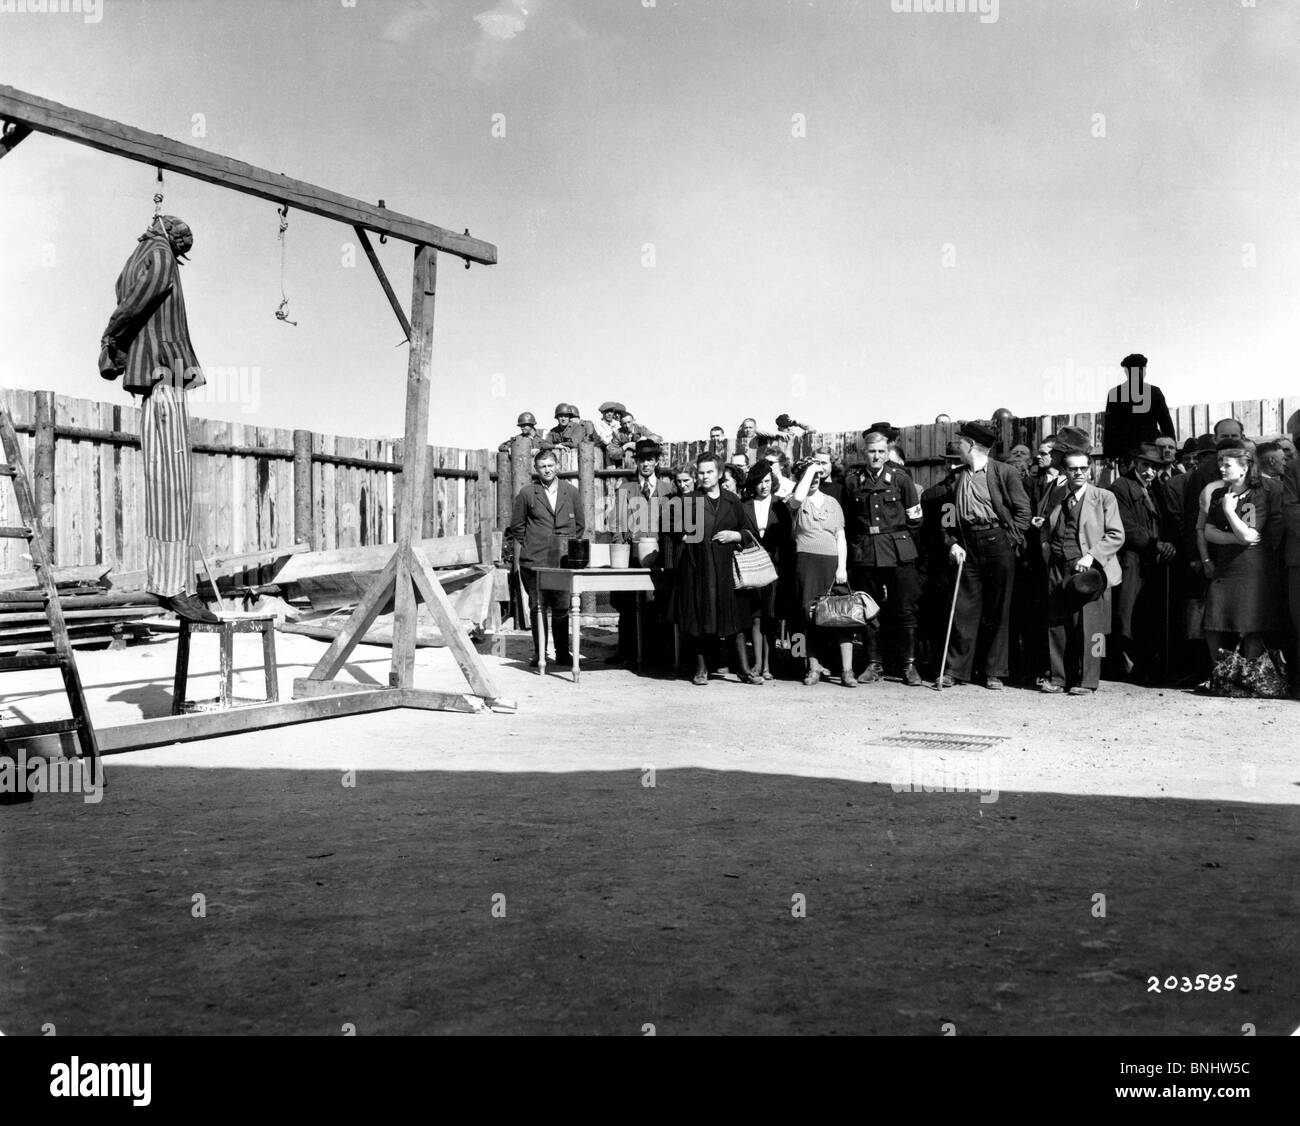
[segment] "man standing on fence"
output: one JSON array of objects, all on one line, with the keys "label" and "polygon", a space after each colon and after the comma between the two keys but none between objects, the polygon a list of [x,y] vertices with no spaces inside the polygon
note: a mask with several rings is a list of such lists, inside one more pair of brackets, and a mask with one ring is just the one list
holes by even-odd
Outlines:
[{"label": "man standing on fence", "polygon": [[141,438],[144,478],[147,589],[164,607],[189,620],[212,622],[218,620],[189,589],[194,575],[190,549],[192,495],[191,490],[189,416],[184,392],[205,382],[190,340],[178,263],[194,245],[190,226],[174,216],[158,216],[139,240],[116,282],[117,306],[102,336],[99,363],[100,375],[109,380],[122,376],[126,391],[142,397]]},{"label": "man standing on fence", "polygon": [[1131,354],[1121,361],[1125,380],[1109,391],[1104,414],[1103,441],[1104,456],[1113,461],[1126,458],[1130,450],[1146,442],[1153,442],[1161,436],[1176,437],[1176,431],[1164,396],[1159,387],[1146,382],[1147,358],[1140,354]]}]

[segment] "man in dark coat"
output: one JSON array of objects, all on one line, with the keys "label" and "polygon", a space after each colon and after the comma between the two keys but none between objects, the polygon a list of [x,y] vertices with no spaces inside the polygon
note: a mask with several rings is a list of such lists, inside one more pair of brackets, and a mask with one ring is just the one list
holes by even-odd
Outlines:
[{"label": "man in dark coat", "polygon": [[[916,563],[919,554],[915,538],[923,523],[919,492],[907,472],[889,463],[889,438],[884,431],[868,431],[864,439],[865,464],[847,476],[840,503],[844,511],[851,588],[866,592],[881,608],[889,626],[893,629],[902,678],[910,687],[923,684],[915,668],[917,609],[921,593],[921,579]],[[880,681],[883,675],[879,630],[867,630],[867,665],[858,682]]]},{"label": "man in dark coat", "polygon": [[568,602],[561,592],[546,591],[544,607],[538,585],[537,567],[559,567],[566,539],[583,537],[585,526],[580,495],[574,486],[558,479],[556,455],[547,449],[535,454],[534,466],[539,481],[520,490],[515,499],[508,538],[514,546],[522,583],[529,599],[534,651],[530,666],[537,667],[544,652],[541,625],[548,606],[551,612],[557,666],[571,665]]},{"label": "man in dark coat", "polygon": [[147,589],[165,607],[190,620],[216,622],[216,618],[192,592],[194,573],[190,543],[192,510],[189,417],[185,391],[205,384],[190,338],[178,263],[194,245],[190,226],[174,216],[159,216],[141,237],[116,282],[117,306],[102,334],[99,371],[106,380],[122,376],[126,391],[142,397],[141,442],[144,482]]},{"label": "man in dark coat", "polygon": [[[649,564],[654,570],[662,570],[668,557],[665,521],[662,516],[662,502],[676,491],[673,482],[659,473],[660,446],[654,440],[642,439],[635,445],[636,477],[620,484],[617,494],[617,526],[625,541],[634,545],[639,541],[653,540],[659,544]],[[617,660],[626,663],[635,661],[637,654],[637,608],[640,598],[636,593],[616,592],[610,595],[611,604],[619,611]],[[658,585],[652,602],[642,606],[641,629],[644,649],[661,658],[665,650],[663,621],[666,598],[660,597]]]},{"label": "man in dark coat", "polygon": [[945,522],[944,535],[950,561],[962,567],[943,687],[971,681],[976,665],[982,665],[987,688],[1000,691],[1009,668],[1010,616],[1017,552],[1023,548],[1031,513],[1020,472],[989,457],[999,437],[994,423],[974,421],[962,424],[957,441],[962,450],[964,465],[951,486],[951,518]]},{"label": "man in dark coat", "polygon": [[954,572],[950,564],[949,547],[945,530],[945,519],[951,521],[953,512],[953,493],[956,477],[964,464],[961,448],[956,442],[948,442],[945,449],[946,477],[921,493],[922,525],[917,539],[920,552],[918,563],[923,577],[923,592],[920,604],[920,624],[921,647],[925,652],[923,666],[937,674],[949,611],[952,601]]},{"label": "man in dark coat", "polygon": [[1122,364],[1126,380],[1109,392],[1104,415],[1103,452],[1107,459],[1125,458],[1129,451],[1144,442],[1153,442],[1160,436],[1176,437],[1176,431],[1164,396],[1159,388],[1145,381],[1147,358],[1137,353],[1124,357]]},{"label": "man in dark coat", "polygon": [[1168,623],[1166,613],[1169,567],[1177,553],[1162,490],[1158,487],[1158,474],[1165,463],[1163,451],[1153,443],[1145,443],[1130,452],[1131,469],[1109,487],[1117,499],[1126,539],[1118,557],[1123,581],[1114,600],[1114,617],[1110,655],[1115,658],[1118,670],[1145,682],[1156,676],[1158,658],[1164,654]]},{"label": "man in dark coat", "polygon": [[[1210,433],[1190,440],[1193,461],[1187,472],[1173,476],[1159,485],[1161,500],[1174,541],[1176,554],[1170,566],[1170,580],[1172,588],[1171,655],[1172,672],[1179,682],[1199,683],[1209,675],[1210,667],[1205,647],[1200,644],[1185,644],[1188,638],[1200,638],[1200,613],[1203,607],[1205,580],[1201,570],[1194,528],[1199,505],[1198,470],[1212,468],[1216,478],[1218,467],[1215,439]],[[1192,541],[1189,547],[1184,531],[1184,519],[1191,516]]]}]

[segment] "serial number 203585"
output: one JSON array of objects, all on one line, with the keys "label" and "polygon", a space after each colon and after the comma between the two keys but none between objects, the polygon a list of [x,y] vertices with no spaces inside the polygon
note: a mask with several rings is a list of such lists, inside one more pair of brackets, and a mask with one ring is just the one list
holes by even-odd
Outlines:
[{"label": "serial number 203585", "polygon": [[1177,975],[1168,976],[1162,983],[1159,977],[1153,975],[1148,978],[1148,992],[1180,992],[1185,993],[1206,990],[1213,992],[1221,991],[1230,992],[1236,988],[1237,973],[1224,977],[1217,974],[1213,975],[1199,974],[1194,981],[1185,976],[1180,979]]}]

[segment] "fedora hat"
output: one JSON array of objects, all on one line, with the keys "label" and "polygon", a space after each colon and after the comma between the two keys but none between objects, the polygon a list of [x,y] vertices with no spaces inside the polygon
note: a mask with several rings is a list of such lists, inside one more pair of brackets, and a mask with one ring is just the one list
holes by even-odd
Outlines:
[{"label": "fedora hat", "polygon": [[641,439],[636,442],[634,450],[634,455],[637,460],[650,457],[659,458],[661,454],[661,447],[657,442],[651,439]]},{"label": "fedora hat", "polygon": [[1154,443],[1144,442],[1128,453],[1131,460],[1148,462],[1158,465],[1165,465],[1165,460],[1162,449]]},{"label": "fedora hat", "polygon": [[1064,426],[1057,432],[1054,442],[1055,452],[1062,454],[1078,453],[1089,454],[1092,447],[1092,442],[1086,431],[1080,428],[1071,426]]},{"label": "fedora hat", "polygon": [[1079,605],[1090,602],[1101,596],[1108,588],[1108,580],[1102,566],[1095,561],[1087,570],[1071,574],[1065,584],[1068,596]]},{"label": "fedora hat", "polygon": [[980,445],[991,449],[996,445],[999,439],[999,433],[989,421],[977,420],[963,422],[959,429],[959,433],[967,439]]}]

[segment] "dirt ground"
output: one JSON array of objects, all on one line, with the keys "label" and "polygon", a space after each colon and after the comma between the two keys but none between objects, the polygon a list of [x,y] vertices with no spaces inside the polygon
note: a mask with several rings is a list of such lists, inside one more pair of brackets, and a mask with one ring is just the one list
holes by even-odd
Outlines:
[{"label": "dirt ground", "polygon": [[[112,756],[102,803],[59,794],[0,808],[0,1030],[7,1034],[189,1034],[492,1033],[816,1033],[1099,1034],[1287,1034],[1300,1025],[1300,978],[1295,971],[1300,915],[1300,786],[1295,703],[1217,700],[1111,684],[1089,699],[966,687],[942,693],[890,683],[857,689],[716,680],[705,688],[604,667],[536,677],[521,643],[489,661],[517,714],[378,713]],[[102,727],[168,711],[174,641],[79,657],[95,718]],[[63,715],[55,685],[35,673],[7,676],[2,708],[17,719]],[[895,741],[902,729],[1006,736],[989,751],[910,750]],[[320,642],[279,636],[283,695],[324,650]],[[420,686],[459,691],[459,674],[446,650],[420,650]],[[1165,977],[1237,974],[1234,990],[1164,990]],[[350,669],[357,677],[386,680],[388,650],[360,648]],[[236,658],[251,696],[260,677],[255,639]],[[217,659],[196,644],[195,665]]]}]

